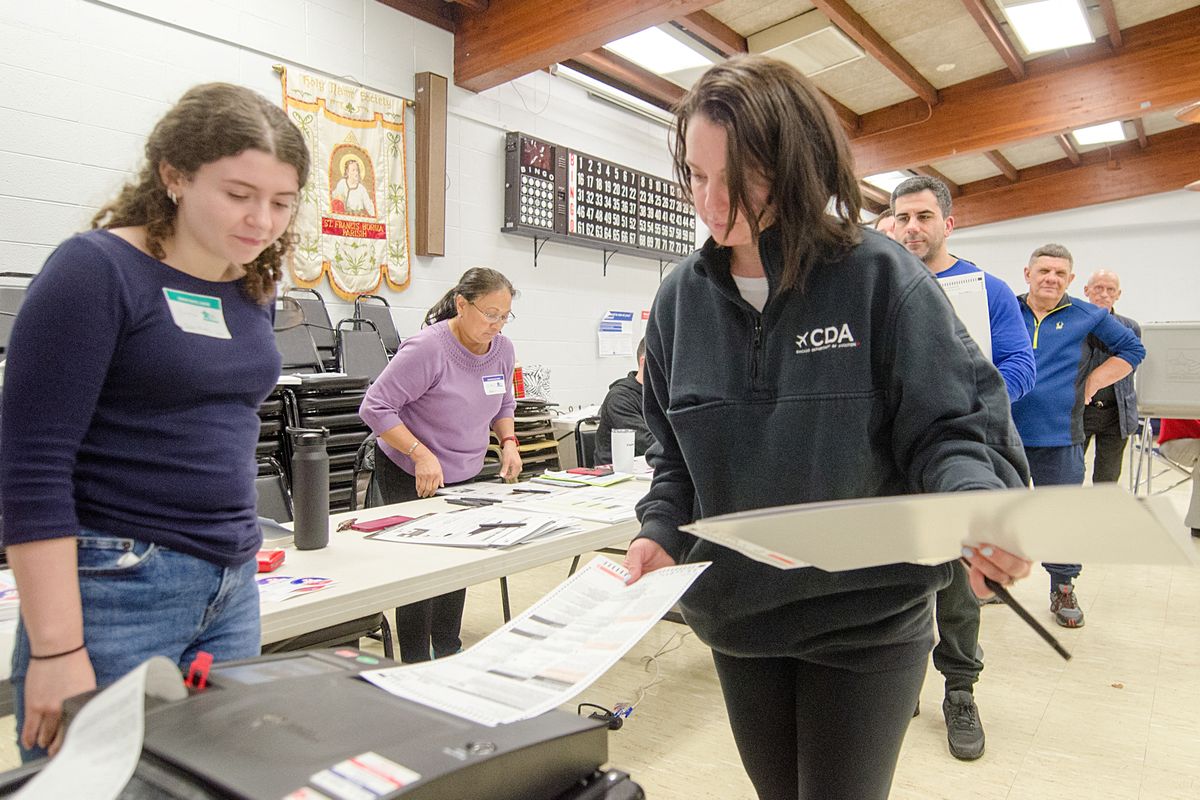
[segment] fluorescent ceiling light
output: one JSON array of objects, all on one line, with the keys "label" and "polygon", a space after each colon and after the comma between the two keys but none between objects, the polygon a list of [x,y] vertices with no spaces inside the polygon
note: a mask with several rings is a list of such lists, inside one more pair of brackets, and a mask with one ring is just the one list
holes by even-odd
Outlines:
[{"label": "fluorescent ceiling light", "polygon": [[1077,129],[1071,132],[1076,142],[1082,146],[1126,141],[1126,138],[1122,121],[1114,121],[1106,123]]},{"label": "fluorescent ceiling light", "polygon": [[1027,53],[1037,53],[1090,43],[1095,40],[1080,0],[1002,0],[1001,7]]},{"label": "fluorescent ceiling light", "polygon": [[708,68],[713,62],[655,26],[606,44],[605,48],[647,69],[660,75],[696,68]]},{"label": "fluorescent ceiling light", "polygon": [[890,195],[899,184],[911,177],[909,173],[898,171],[893,171],[864,177],[863,181],[875,187],[885,191]]},{"label": "fluorescent ceiling light", "polygon": [[552,74],[565,79],[587,90],[589,96],[620,107],[668,127],[673,127],[674,117],[670,113],[639,98],[583,73],[560,64],[555,64],[552,69]]},{"label": "fluorescent ceiling light", "polygon": [[811,77],[864,58],[866,53],[848,38],[819,11],[812,10],[746,37],[749,52],[766,54],[784,61],[799,69],[805,75]]}]

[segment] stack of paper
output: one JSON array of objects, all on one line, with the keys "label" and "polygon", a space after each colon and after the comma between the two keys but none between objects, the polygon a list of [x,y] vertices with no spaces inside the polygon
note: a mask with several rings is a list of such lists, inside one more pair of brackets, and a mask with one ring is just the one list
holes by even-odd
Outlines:
[{"label": "stack of paper", "polygon": [[518,503],[519,507],[552,514],[612,524],[634,519],[636,504],[644,492],[645,484],[629,484],[631,491],[622,486],[606,489],[595,488],[580,492],[560,491],[550,495],[528,495]]},{"label": "stack of paper", "polygon": [[369,538],[386,541],[477,548],[493,548],[510,546],[533,540],[559,536],[579,531],[577,521],[571,518],[524,511],[509,505],[495,505],[448,513],[426,515],[373,535]]},{"label": "stack of paper", "polygon": [[589,475],[563,471],[546,470],[544,474],[531,478],[533,482],[551,485],[564,486],[584,486],[605,487],[633,479],[633,475],[629,473],[615,472],[605,475]]}]

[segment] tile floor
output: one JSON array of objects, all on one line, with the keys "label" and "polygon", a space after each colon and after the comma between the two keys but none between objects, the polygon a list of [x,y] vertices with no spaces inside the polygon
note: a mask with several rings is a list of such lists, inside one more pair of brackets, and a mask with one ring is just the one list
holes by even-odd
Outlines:
[{"label": "tile floor", "polygon": [[[1078,594],[1087,614],[1087,626],[1077,630],[1056,629],[1048,612],[1048,582],[1040,573],[1017,585],[1014,594],[1027,608],[1038,611],[1075,657],[1065,663],[1007,608],[996,605],[984,607],[981,637],[986,666],[976,694],[987,736],[987,753],[975,763],[956,762],[947,752],[941,706],[943,691],[940,676],[930,667],[922,694],[922,711],[909,728],[891,795],[894,800],[1062,800],[1192,800],[1200,797],[1200,569],[1090,566],[1078,580]],[[605,705],[642,698],[622,730],[610,734],[610,763],[633,774],[651,800],[754,799],[734,747],[708,651],[684,626],[661,621],[633,650],[577,700]],[[464,620],[464,639],[469,646],[501,624],[498,582],[471,588]],[[514,611],[527,606],[566,577],[567,561],[509,578]],[[16,764],[15,747],[6,739],[0,743],[0,768]],[[1182,512],[1187,496],[1181,488],[1170,495]],[[660,649],[657,672],[645,662]]]}]

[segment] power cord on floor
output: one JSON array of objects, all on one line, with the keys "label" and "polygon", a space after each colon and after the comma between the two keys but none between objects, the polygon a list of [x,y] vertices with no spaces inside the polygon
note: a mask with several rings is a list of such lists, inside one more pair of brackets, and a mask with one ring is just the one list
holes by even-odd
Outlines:
[{"label": "power cord on floor", "polygon": [[652,655],[642,657],[643,669],[649,673],[653,667],[653,675],[649,681],[638,687],[633,702],[620,701],[610,709],[591,703],[580,703],[577,708],[577,713],[582,716],[584,708],[593,709],[588,717],[605,723],[610,730],[619,730],[652,688],[663,682],[659,660],[665,655],[682,647],[685,639],[693,632],[689,630],[673,633],[669,639]]}]

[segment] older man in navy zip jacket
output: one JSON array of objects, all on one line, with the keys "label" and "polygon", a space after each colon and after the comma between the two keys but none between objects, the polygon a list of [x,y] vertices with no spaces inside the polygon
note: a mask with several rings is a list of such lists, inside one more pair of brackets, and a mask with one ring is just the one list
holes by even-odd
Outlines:
[{"label": "older man in navy zip jacket", "polygon": [[[1084,409],[1085,452],[1092,438],[1096,439],[1092,477],[1093,483],[1115,483],[1120,476],[1123,456],[1128,438],[1137,428],[1138,419],[1134,377],[1131,373],[1110,386],[1100,389]],[[1114,318],[1141,338],[1141,327],[1136,321],[1115,312],[1115,302],[1122,296],[1119,275],[1110,270],[1101,269],[1094,272],[1084,287],[1084,292],[1089,302],[1108,311]],[[1105,362],[1112,355],[1096,337],[1089,336],[1089,371]]]},{"label": "older man in navy zip jacket", "polygon": [[[1136,335],[1104,309],[1066,294],[1073,277],[1073,257],[1061,244],[1048,244],[1035,249],[1023,273],[1031,291],[1018,297],[1023,317],[1030,334],[1037,365],[1037,377],[1033,391],[1012,405],[1013,418],[1024,444],[1034,486],[1082,484],[1084,475],[1083,448],[1084,439],[1083,410],[1099,391],[1129,375],[1145,357],[1145,349]],[[1082,572],[1079,564],[1044,563],[1051,582],[1051,610],[1058,625],[1071,628],[1084,626],[1084,615],[1074,592],[1074,579]],[[1089,336],[1093,336],[1112,354],[1093,368],[1090,361]]]}]

